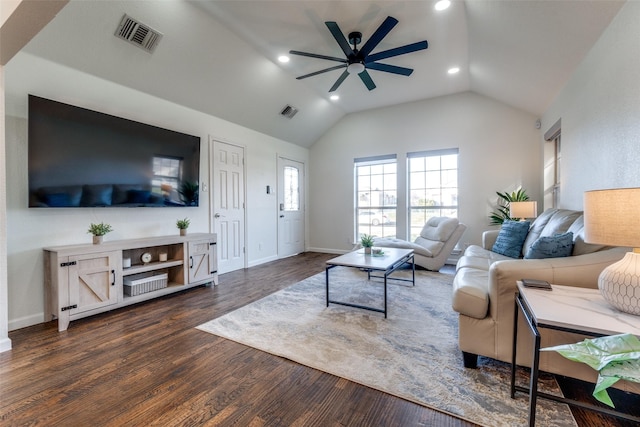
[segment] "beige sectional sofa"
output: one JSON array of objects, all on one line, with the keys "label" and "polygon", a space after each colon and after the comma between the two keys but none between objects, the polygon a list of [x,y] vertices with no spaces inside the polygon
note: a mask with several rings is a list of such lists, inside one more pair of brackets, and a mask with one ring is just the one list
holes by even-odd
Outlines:
[{"label": "beige sectional sofa", "polygon": [[[523,246],[522,256],[526,255],[535,241],[544,236],[551,236],[569,231],[573,233],[574,243],[571,256],[559,258],[531,259],[513,259],[490,251],[500,230],[484,232],[482,246],[473,245],[468,247],[458,262],[453,285],[453,309],[459,313],[459,346],[463,353],[465,367],[475,367],[479,355],[511,363],[512,354],[514,305],[517,279],[528,278],[545,280],[551,283],[582,287],[597,288],[597,279],[603,269],[623,257],[628,248],[614,248],[588,244],[583,240],[583,216],[581,211],[551,209],[546,211],[533,221]],[[589,381],[595,381],[597,374],[586,365],[569,361],[554,352],[541,352],[540,369],[549,372],[561,374]],[[524,320],[519,315],[517,365],[530,366],[533,344]],[[587,337],[544,329],[542,333],[542,347],[581,341]]]}]

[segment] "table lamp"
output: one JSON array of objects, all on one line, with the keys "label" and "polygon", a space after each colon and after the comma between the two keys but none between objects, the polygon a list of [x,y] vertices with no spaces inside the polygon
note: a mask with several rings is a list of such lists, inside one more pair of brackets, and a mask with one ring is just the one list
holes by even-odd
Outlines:
[{"label": "table lamp", "polygon": [[640,316],[640,248],[640,192],[640,188],[615,189],[588,191],[584,193],[584,234],[585,242],[615,246],[630,247],[636,248],[631,252],[627,252],[623,259],[605,268],[600,275],[598,281],[598,286],[602,295],[607,302],[621,311]]},{"label": "table lamp", "polygon": [[537,201],[522,201],[516,202],[514,201],[509,203],[509,209],[510,213],[509,216],[513,219],[518,219],[537,218]]}]

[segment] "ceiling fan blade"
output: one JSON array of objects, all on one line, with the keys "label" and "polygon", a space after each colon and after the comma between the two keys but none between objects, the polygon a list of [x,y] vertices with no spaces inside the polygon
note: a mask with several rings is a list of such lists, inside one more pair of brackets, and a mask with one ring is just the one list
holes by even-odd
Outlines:
[{"label": "ceiling fan blade", "polygon": [[295,78],[299,80],[300,80],[327,72],[339,69],[344,68],[346,67],[346,63],[345,65],[340,65],[321,70],[308,74],[301,76]]},{"label": "ceiling fan blade", "polygon": [[369,65],[369,63],[392,57],[410,53],[428,48],[428,43],[425,39],[425,41],[418,42],[400,47],[395,48],[380,52],[370,55],[365,58],[365,64]]},{"label": "ceiling fan blade", "polygon": [[347,40],[336,22],[332,21],[325,22],[325,24],[328,28],[332,35],[347,57],[354,53]]},{"label": "ceiling fan blade", "polygon": [[332,92],[338,89],[338,88],[342,83],[349,75],[349,73],[345,70],[330,89],[329,92]]},{"label": "ceiling fan blade", "polygon": [[292,54],[309,57],[328,60],[346,63],[348,61],[344,58],[340,58],[328,56],[317,54],[298,51],[292,50],[290,50],[289,53]]},{"label": "ceiling fan blade", "polygon": [[366,66],[367,69],[380,71],[407,76],[411,76],[413,69],[402,67],[387,64],[373,63],[368,63]]},{"label": "ceiling fan blade", "polygon": [[370,53],[395,26],[398,22],[398,20],[390,16],[388,16],[382,24],[378,28],[362,47],[359,52],[364,58]]},{"label": "ceiling fan blade", "polygon": [[370,91],[376,88],[375,84],[366,70],[364,70],[364,71],[358,74],[358,75],[369,91]]}]

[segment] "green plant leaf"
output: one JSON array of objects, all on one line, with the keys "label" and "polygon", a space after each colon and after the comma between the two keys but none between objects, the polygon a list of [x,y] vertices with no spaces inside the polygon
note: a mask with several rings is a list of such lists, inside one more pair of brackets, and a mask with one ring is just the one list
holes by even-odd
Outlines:
[{"label": "green plant leaf", "polygon": [[614,384],[620,379],[624,379],[640,383],[640,340],[632,334],[620,334],[592,339],[586,339],[582,342],[551,347],[541,349],[541,351],[555,351],[570,360],[585,363],[598,372],[599,376],[593,395],[598,400],[612,407],[614,406],[606,390],[610,386]]},{"label": "green plant leaf", "polygon": [[496,194],[498,196],[496,208],[497,210],[491,213],[489,217],[490,221],[490,225],[500,225],[507,220],[513,220],[510,216],[509,205],[511,201],[526,201],[530,199],[525,190],[518,188],[517,190],[510,193],[497,191]]}]

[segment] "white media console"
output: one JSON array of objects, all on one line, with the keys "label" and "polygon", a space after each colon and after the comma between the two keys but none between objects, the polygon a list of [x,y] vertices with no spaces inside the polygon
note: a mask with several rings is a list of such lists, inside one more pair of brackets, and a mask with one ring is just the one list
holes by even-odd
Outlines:
[{"label": "white media console", "polygon": [[58,331],[65,331],[71,321],[201,285],[218,282],[217,265],[216,234],[196,233],[184,236],[168,236],[112,241],[96,244],[70,245],[44,248],[45,306],[45,321],[58,319]]}]

